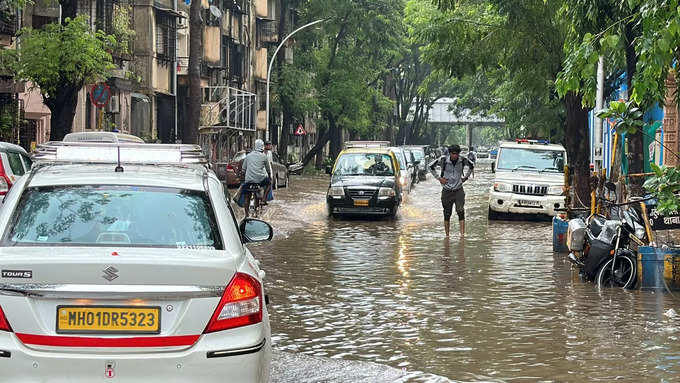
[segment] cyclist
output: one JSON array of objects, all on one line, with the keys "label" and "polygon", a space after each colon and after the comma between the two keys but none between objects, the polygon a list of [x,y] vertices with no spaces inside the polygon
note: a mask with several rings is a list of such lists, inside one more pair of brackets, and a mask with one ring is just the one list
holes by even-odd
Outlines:
[{"label": "cyclist", "polygon": [[[271,171],[269,166],[267,157],[264,153],[264,142],[259,139],[255,141],[255,149],[247,155],[243,162],[242,170],[245,175],[244,189],[245,191],[245,202],[244,206],[245,212],[245,216],[249,218],[250,201],[255,193],[255,205],[258,207],[260,202],[257,193],[250,191],[259,188],[263,188],[268,191],[268,187],[271,183]],[[264,194],[263,199],[268,198]]]}]

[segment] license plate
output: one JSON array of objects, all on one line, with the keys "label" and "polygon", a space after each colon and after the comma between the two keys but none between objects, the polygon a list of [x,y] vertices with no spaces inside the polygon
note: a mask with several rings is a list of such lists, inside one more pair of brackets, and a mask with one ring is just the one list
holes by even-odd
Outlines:
[{"label": "license plate", "polygon": [[369,200],[354,200],[354,206],[364,207],[368,207],[369,205]]},{"label": "license plate", "polygon": [[540,201],[523,200],[519,200],[518,203],[519,206],[534,207],[541,207],[541,205]]},{"label": "license plate", "polygon": [[58,306],[57,311],[57,320],[56,329],[57,333],[85,333],[89,334],[100,333],[160,334],[160,307],[112,306]]}]

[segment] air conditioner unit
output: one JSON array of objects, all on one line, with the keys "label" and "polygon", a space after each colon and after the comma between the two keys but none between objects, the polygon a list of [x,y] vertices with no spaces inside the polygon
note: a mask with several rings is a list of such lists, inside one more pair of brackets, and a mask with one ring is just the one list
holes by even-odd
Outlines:
[{"label": "air conditioner unit", "polygon": [[107,106],[107,112],[114,113],[119,113],[120,111],[120,107],[119,98],[115,96],[111,97]]}]

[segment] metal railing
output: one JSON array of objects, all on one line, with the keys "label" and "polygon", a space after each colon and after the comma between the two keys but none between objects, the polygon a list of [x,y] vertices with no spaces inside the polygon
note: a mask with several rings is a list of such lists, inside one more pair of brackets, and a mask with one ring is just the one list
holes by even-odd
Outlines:
[{"label": "metal railing", "polygon": [[203,104],[200,129],[231,129],[245,131],[256,131],[256,120],[255,116],[257,104],[257,96],[253,93],[227,86],[216,86],[203,88]]}]

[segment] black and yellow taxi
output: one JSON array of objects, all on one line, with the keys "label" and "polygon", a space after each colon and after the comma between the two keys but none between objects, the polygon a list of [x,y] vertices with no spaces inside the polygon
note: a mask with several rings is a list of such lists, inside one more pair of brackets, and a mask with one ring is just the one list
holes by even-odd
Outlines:
[{"label": "black and yellow taxi", "polygon": [[393,152],[389,150],[389,142],[355,142],[345,143],[345,149],[338,156],[333,167],[326,168],[326,172],[332,176],[327,194],[327,207],[329,216],[337,217],[341,215],[380,216],[395,217],[402,200],[402,189],[399,181],[400,177],[400,169],[398,161]]}]

